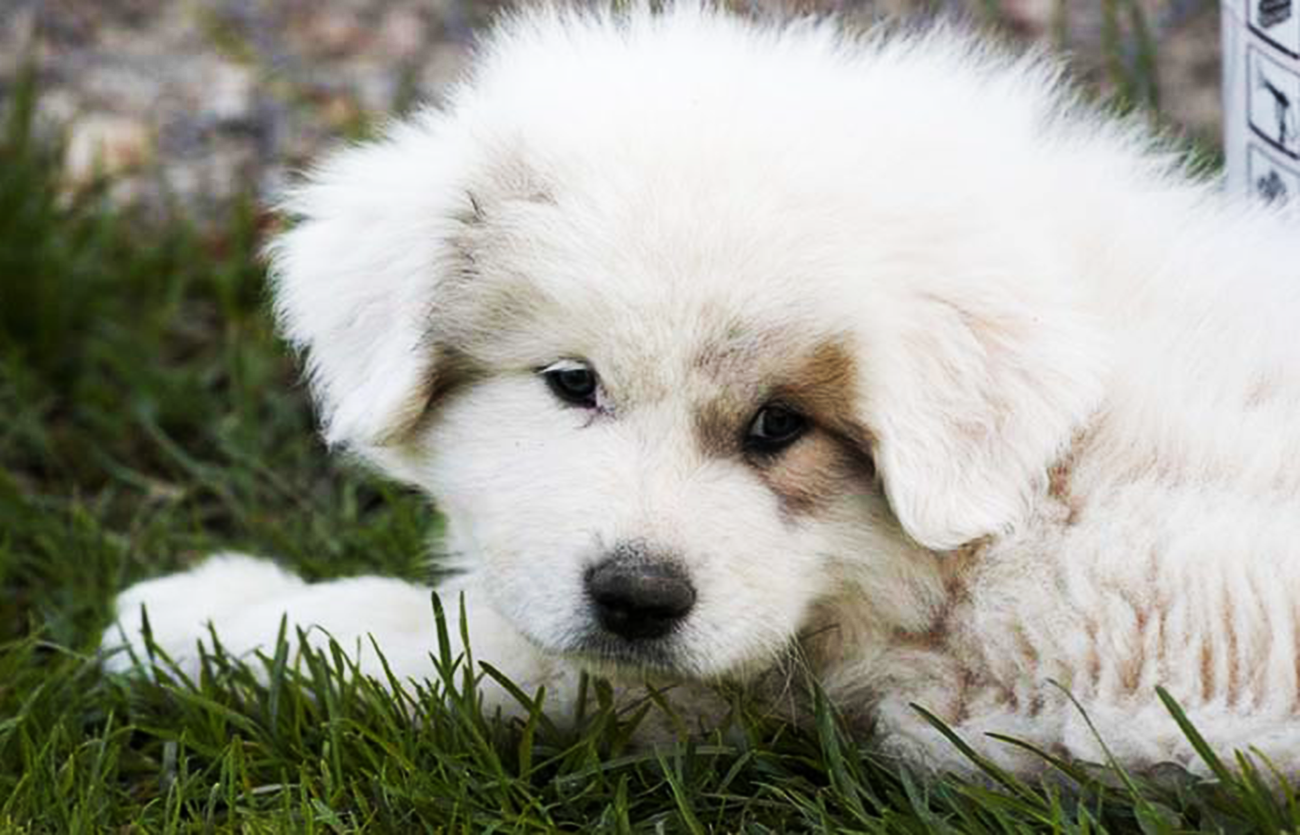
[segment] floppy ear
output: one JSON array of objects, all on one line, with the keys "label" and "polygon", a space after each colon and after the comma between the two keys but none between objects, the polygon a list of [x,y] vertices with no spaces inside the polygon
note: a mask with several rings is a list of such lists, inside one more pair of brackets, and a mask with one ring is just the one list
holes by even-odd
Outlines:
[{"label": "floppy ear", "polygon": [[457,144],[441,135],[446,124],[432,111],[390,129],[382,140],[348,148],[329,159],[283,201],[282,208],[296,223],[272,242],[269,251],[277,317],[285,337],[302,352],[328,443],[363,449],[379,447],[401,438],[418,420],[444,374],[430,320],[445,282],[455,279],[456,263],[449,241],[471,205],[458,181],[467,166]]},{"label": "floppy ear", "polygon": [[890,504],[910,537],[930,549],[949,550],[981,537],[1009,530],[1024,516],[1035,492],[1046,483],[1047,471],[1101,400],[1105,355],[1096,325],[1065,303],[1050,304],[1041,296],[1033,301],[988,292],[921,296],[908,300],[913,310],[897,318],[887,346],[888,366],[878,367],[868,408],[876,439],[876,458]]}]

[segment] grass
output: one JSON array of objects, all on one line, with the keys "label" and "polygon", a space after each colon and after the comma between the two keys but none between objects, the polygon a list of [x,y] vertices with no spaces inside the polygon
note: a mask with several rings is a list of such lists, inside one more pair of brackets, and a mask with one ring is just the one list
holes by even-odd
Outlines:
[{"label": "grass", "polygon": [[707,732],[652,751],[629,746],[629,732],[658,701],[619,713],[601,683],[591,681],[583,717],[571,728],[554,728],[537,702],[526,722],[507,723],[479,711],[474,680],[460,659],[436,658],[437,676],[424,688],[389,686],[352,674],[337,651],[311,655],[302,667],[289,666],[284,643],[254,669],[216,654],[197,678],[121,679],[102,675],[93,652],[113,594],[131,582],[192,562],[213,549],[234,547],[276,556],[312,578],[375,570],[418,580],[428,575],[423,555],[440,522],[421,499],[329,458],[315,439],[311,415],[292,360],[274,337],[265,309],[265,284],[254,253],[268,222],[245,204],[220,229],[196,230],[180,216],[159,224],[106,204],[99,189],[60,193],[56,149],[32,140],[30,89],[10,98],[0,141],[0,532],[0,832],[666,831],[1066,832],[1295,831],[1300,825],[1295,798],[1266,789],[1267,778],[1247,765],[1229,769],[1202,746],[1214,780],[1180,774],[1146,777],[1063,764],[1045,784],[1028,784],[988,768],[982,780],[922,779],[872,754],[820,699],[809,728],[780,725],[740,704],[730,733]]}]

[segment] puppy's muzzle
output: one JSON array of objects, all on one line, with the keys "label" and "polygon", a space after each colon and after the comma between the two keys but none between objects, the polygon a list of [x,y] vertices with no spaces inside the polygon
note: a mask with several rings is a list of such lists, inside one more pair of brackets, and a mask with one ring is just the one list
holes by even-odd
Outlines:
[{"label": "puppy's muzzle", "polygon": [[694,606],[696,593],[684,570],[675,563],[616,551],[614,555],[588,570],[585,576],[586,588],[600,625],[609,632],[629,640],[647,640],[665,636],[685,618]]}]

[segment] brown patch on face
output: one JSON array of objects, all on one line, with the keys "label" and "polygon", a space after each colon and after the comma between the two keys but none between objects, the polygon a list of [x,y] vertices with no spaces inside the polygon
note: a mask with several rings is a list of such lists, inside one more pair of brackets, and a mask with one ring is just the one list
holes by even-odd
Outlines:
[{"label": "brown patch on face", "polygon": [[[720,382],[722,391],[696,412],[696,431],[703,452],[713,456],[743,456],[757,471],[788,513],[795,516],[814,514],[844,494],[874,486],[875,471],[871,455],[872,434],[857,421],[856,365],[844,340],[825,340],[802,358],[792,360],[780,354],[781,340],[746,335],[706,346],[697,356],[695,365]],[[760,407],[777,402],[802,414],[811,424],[805,434],[785,449],[768,455],[745,450],[744,436]],[[753,369],[765,364],[769,367],[757,378]]]},{"label": "brown patch on face", "polygon": [[785,511],[795,516],[812,514],[825,507],[836,498],[853,489],[862,490],[862,484],[870,482],[874,474],[869,457],[828,433],[813,429],[809,434],[767,462],[759,463],[759,473],[764,483],[778,496]]},{"label": "brown patch on face", "polygon": [[437,407],[485,376],[485,370],[465,354],[456,349],[444,346],[436,346],[431,349],[433,357],[429,370],[422,384],[414,390],[397,414],[390,429],[377,441],[380,446],[396,446],[408,440],[427,424]]},{"label": "brown patch on face", "polygon": [[697,409],[694,420],[696,437],[702,452],[712,457],[724,457],[741,453],[742,446],[737,429],[750,415],[750,406],[747,400],[735,399],[722,395],[706,403]]},{"label": "brown patch on face", "polygon": [[829,341],[819,345],[798,372],[778,388],[777,398],[786,400],[820,416],[836,428],[847,428],[854,423],[857,405],[856,364],[848,348],[839,341]]},{"label": "brown patch on face", "polygon": [[801,366],[773,391],[770,400],[781,402],[804,414],[813,424],[812,430],[788,449],[766,462],[757,462],[764,481],[781,499],[784,508],[793,515],[814,514],[848,491],[875,487],[876,473],[871,453],[872,435],[857,419],[858,398],[855,362],[847,346],[842,341],[828,341],[819,345]]}]

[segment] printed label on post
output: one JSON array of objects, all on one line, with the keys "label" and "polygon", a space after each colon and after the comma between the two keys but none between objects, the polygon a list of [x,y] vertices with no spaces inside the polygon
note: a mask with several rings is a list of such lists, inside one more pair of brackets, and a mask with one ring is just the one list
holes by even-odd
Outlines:
[{"label": "printed label on post", "polygon": [[1300,19],[1297,15],[1292,0],[1247,0],[1250,29],[1255,34],[1272,45],[1292,56],[1300,55]]},{"label": "printed label on post", "polygon": [[1300,209],[1300,0],[1226,0],[1222,5],[1222,18],[1225,150],[1228,188],[1237,194],[1247,194],[1267,203]]},{"label": "printed label on post", "polygon": [[1290,209],[1294,209],[1300,199],[1300,172],[1289,165],[1284,163],[1258,145],[1252,144],[1248,147],[1248,175],[1250,184],[1257,198],[1266,203]]},{"label": "printed label on post", "polygon": [[1300,135],[1297,131],[1297,107],[1300,103],[1300,74],[1277,61],[1268,57],[1258,48],[1251,46],[1247,49],[1247,105],[1249,126],[1255,135],[1289,156],[1300,157]]}]

